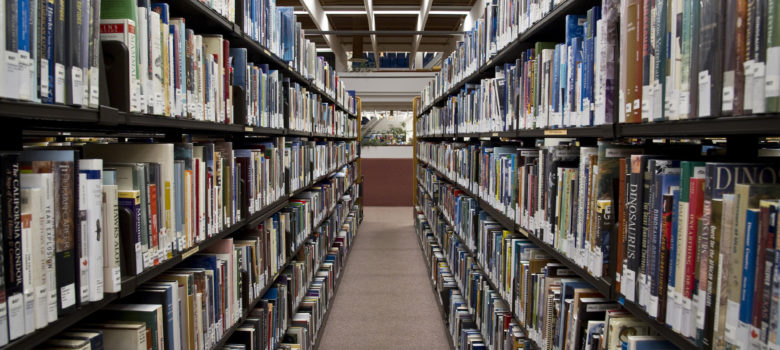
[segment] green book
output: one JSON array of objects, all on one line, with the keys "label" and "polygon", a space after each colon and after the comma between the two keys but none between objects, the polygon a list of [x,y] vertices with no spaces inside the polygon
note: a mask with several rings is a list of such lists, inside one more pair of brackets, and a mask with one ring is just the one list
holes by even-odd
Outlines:
[{"label": "green book", "polygon": [[147,329],[151,330],[152,350],[164,350],[164,322],[162,305],[154,304],[111,304],[98,312],[97,317],[104,320],[130,321],[141,322],[145,323]]},{"label": "green book", "polygon": [[766,57],[767,61],[766,70],[765,92],[766,104],[766,112],[780,112],[780,5],[775,1],[768,1],[767,20],[767,52]]}]

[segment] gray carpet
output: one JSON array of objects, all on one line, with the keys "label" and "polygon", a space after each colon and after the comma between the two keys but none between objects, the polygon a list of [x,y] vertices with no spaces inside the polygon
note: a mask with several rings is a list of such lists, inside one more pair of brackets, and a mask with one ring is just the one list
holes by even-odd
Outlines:
[{"label": "gray carpet", "polygon": [[424,259],[415,234],[411,207],[365,207],[364,212],[365,217],[351,253],[328,320],[324,328],[319,349],[323,350],[376,349],[449,349],[446,331],[431,288]]}]

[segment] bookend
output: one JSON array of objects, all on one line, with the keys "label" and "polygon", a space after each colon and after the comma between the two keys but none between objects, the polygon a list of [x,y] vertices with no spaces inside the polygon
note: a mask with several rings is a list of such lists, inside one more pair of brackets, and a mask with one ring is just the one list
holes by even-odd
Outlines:
[{"label": "bookend", "polygon": [[[100,67],[105,67],[105,74],[101,74],[101,77],[105,77],[107,89],[100,89],[108,93],[101,94],[101,105],[107,105],[116,108],[120,111],[126,112],[130,112],[130,99],[131,93],[128,88],[130,84],[128,80],[130,63],[128,49],[126,45],[119,41],[101,41],[103,61],[104,64]],[[104,98],[105,94],[109,102],[104,104]]]}]

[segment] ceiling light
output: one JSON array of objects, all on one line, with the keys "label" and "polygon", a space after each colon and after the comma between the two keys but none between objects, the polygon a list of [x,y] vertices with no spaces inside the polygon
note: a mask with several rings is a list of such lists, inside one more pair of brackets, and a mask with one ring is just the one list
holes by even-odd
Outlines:
[{"label": "ceiling light", "polygon": [[331,10],[329,11],[327,10],[323,12],[328,15],[363,15],[367,14],[367,11],[363,10]]},{"label": "ceiling light", "polygon": [[331,48],[327,47],[323,48],[316,48],[316,52],[333,52]]},{"label": "ceiling light", "polygon": [[377,15],[416,15],[420,13],[420,11],[416,10],[374,10],[373,13]]},{"label": "ceiling light", "polygon": [[437,11],[435,10],[431,10],[428,14],[435,15],[458,15],[458,16],[463,15],[467,15],[471,12],[467,11],[453,11],[441,10]]},{"label": "ceiling light", "polygon": [[295,15],[299,15],[308,14],[308,11],[295,11],[293,12]]}]

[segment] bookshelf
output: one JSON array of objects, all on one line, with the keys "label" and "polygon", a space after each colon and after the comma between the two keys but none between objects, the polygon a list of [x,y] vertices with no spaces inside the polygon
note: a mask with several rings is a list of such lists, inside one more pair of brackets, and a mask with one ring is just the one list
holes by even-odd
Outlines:
[{"label": "bookshelf", "polygon": [[[97,137],[142,139],[146,142],[163,139],[169,142],[180,142],[183,136],[198,135],[209,139],[226,140],[241,144],[245,141],[279,136],[307,138],[311,140],[359,141],[360,134],[350,137],[291,130],[285,117],[283,128],[271,128],[240,124],[229,124],[127,112],[111,104],[103,56],[122,54],[113,51],[117,46],[103,42],[101,52],[101,87],[99,108],[93,108],[37,103],[0,98],[0,121],[3,125],[0,135],[2,150],[21,150],[25,137],[53,136],[59,139],[70,137]],[[346,165],[359,164],[359,144],[357,157],[337,166],[334,170],[315,179],[302,188],[283,194],[275,201],[238,222],[164,261],[134,276],[122,276],[120,293],[104,293],[102,300],[89,303],[59,317],[45,327],[11,341],[0,349],[5,350],[29,349],[34,348],[111,304],[134,293],[138,287],[177,266],[194,254],[207,249],[223,239],[245,230],[284,209],[293,197],[330,178]],[[282,75],[320,97],[323,103],[329,103],[360,125],[360,101],[356,101],[356,111],[351,111],[322,86],[294,69],[293,65],[283,60],[243,32],[239,24],[231,22],[203,2],[195,0],[172,0],[165,2],[170,5],[171,15],[186,19],[188,27],[197,33],[220,34],[230,43],[230,47],[247,48],[247,61],[267,64]],[[282,273],[297,257],[306,244],[301,244],[278,269],[240,317],[239,321],[226,330],[212,348],[222,348]],[[335,214],[335,205],[309,229],[313,231],[303,242],[314,236],[315,229]],[[357,181],[351,181],[343,193],[338,194],[337,201],[358,182],[362,182],[358,167]],[[236,1],[236,7],[241,9],[242,1]]]},{"label": "bookshelf", "polygon": [[[619,281],[616,281],[614,276],[621,277],[621,272],[618,265],[623,263],[620,259],[626,259],[625,256],[619,257],[618,254],[623,254],[621,244],[626,244],[623,237],[618,237],[626,228],[620,228],[618,214],[628,210],[622,206],[624,197],[620,198],[620,206],[615,202],[610,202],[614,211],[612,222],[617,226],[611,229],[609,239],[609,255],[603,258],[608,261],[609,267],[604,269],[601,277],[597,277],[568,254],[564,252],[561,247],[548,243],[542,238],[549,229],[537,227],[533,230],[528,229],[517,223],[520,219],[507,216],[503,210],[498,210],[492,205],[490,199],[495,204],[495,198],[483,198],[477,188],[478,184],[474,183],[471,190],[461,182],[453,179],[446,175],[455,170],[459,175],[458,179],[467,176],[475,181],[479,178],[485,176],[483,169],[483,164],[467,157],[473,156],[477,158],[486,153],[478,153],[485,149],[501,147],[534,148],[545,148],[561,139],[566,144],[578,147],[594,146],[605,142],[643,147],[647,154],[663,154],[658,159],[679,159],[683,161],[693,158],[684,156],[677,156],[673,154],[657,153],[667,147],[671,150],[679,144],[693,144],[703,147],[711,147],[717,149],[716,154],[709,154],[704,158],[704,162],[750,162],[757,167],[761,164],[777,164],[774,160],[759,157],[758,152],[760,148],[772,149],[780,132],[780,115],[776,110],[763,113],[755,113],[751,112],[739,113],[724,112],[721,116],[717,111],[716,116],[680,117],[673,115],[669,117],[669,109],[665,109],[666,116],[665,120],[653,119],[658,117],[652,114],[649,122],[645,117],[645,108],[643,104],[642,111],[643,122],[631,123],[623,123],[618,120],[620,106],[618,94],[621,88],[617,85],[619,76],[623,73],[617,57],[625,48],[620,46],[620,42],[613,42],[616,50],[613,63],[615,71],[612,89],[613,94],[605,98],[612,100],[614,109],[611,113],[615,121],[593,126],[571,126],[531,127],[522,130],[522,123],[533,123],[533,116],[523,121],[519,111],[512,114],[513,120],[512,126],[504,130],[500,127],[494,131],[473,132],[461,131],[458,122],[473,123],[477,124],[484,119],[490,119],[473,110],[465,112],[475,114],[462,116],[460,107],[463,90],[469,97],[468,86],[473,85],[485,84],[486,79],[493,79],[500,81],[497,69],[507,63],[514,65],[517,60],[521,59],[521,55],[528,54],[528,49],[533,49],[536,43],[542,41],[549,41],[560,44],[570,37],[564,32],[566,15],[583,15],[594,6],[605,5],[608,1],[568,0],[555,6],[540,19],[514,38],[503,48],[485,58],[482,64],[468,74],[461,76],[451,72],[444,79],[440,76],[430,85],[414,100],[415,120],[415,188],[421,188],[428,196],[435,197],[425,186],[419,184],[424,182],[420,177],[418,164],[428,169],[432,169],[439,181],[451,185],[459,191],[477,202],[480,210],[484,212],[504,228],[525,238],[542,250],[555,261],[559,262],[610,300],[620,304],[624,310],[650,328],[652,333],[659,336],[681,349],[701,349],[720,348],[726,345],[708,344],[710,340],[707,335],[701,336],[685,336],[668,324],[670,316],[666,315],[666,322],[660,321],[646,310],[650,306],[640,305],[638,301],[631,301],[623,294]],[[438,168],[436,164],[427,162],[420,158],[420,143],[442,145],[446,144],[447,148],[435,148],[431,153],[423,156],[438,158],[439,164],[449,163],[449,172]],[[727,49],[733,49],[728,46],[733,34],[727,29],[725,33],[726,49],[722,46],[717,46],[711,55],[729,57],[729,52],[723,53]],[[706,317],[710,317],[712,311],[709,304],[710,293],[707,289]],[[772,24],[777,15],[771,12],[757,15],[758,16],[767,16]],[[615,191],[609,200],[618,200],[617,182],[615,182]],[[735,17],[730,14],[719,17],[720,21],[731,20]],[[464,63],[453,59],[452,65],[462,69]],[[722,279],[717,272],[725,273],[715,266],[715,281]],[[764,340],[757,340],[753,337],[751,346],[759,346]],[[668,1],[658,2],[666,5],[684,3],[680,1]],[[663,84],[669,84],[670,75],[660,77]],[[707,320],[703,333],[708,332],[712,321]],[[476,147],[476,151],[472,153],[459,147]],[[473,91],[474,95],[484,97],[477,86]],[[646,18],[637,20],[641,31],[642,20],[647,21],[649,17],[645,14]],[[529,72],[518,70],[517,77],[523,80],[522,74]],[[450,84],[441,88],[442,81],[455,81]],[[473,173],[465,175],[464,167],[468,167]],[[572,167],[575,172],[583,171],[570,164],[565,167]],[[419,205],[421,198],[416,194],[415,203]],[[707,285],[713,289],[721,287],[712,287],[712,281],[707,281]],[[538,108],[537,101],[530,100],[531,104]],[[640,52],[640,62],[642,49],[641,44],[636,47]],[[540,191],[549,190],[549,187],[539,187]],[[541,60],[538,51],[533,58]],[[502,76],[509,86],[509,80],[508,76]],[[436,88],[440,89],[440,94],[432,93]],[[636,283],[637,293],[639,293],[640,283]],[[452,120],[453,114],[458,117],[458,121]],[[576,158],[578,164],[582,164],[581,158]],[[551,174],[538,174],[543,178]],[[670,97],[667,95],[663,97],[669,102]],[[466,100],[469,105],[477,102]],[[722,325],[718,332],[725,332]],[[625,2],[609,2],[618,5]],[[430,118],[423,123],[422,117]],[[638,89],[642,89],[642,84],[640,80]],[[719,91],[713,90],[712,94],[719,94]],[[456,149],[465,151],[456,154]],[[576,187],[571,193],[576,196]],[[537,76],[531,75],[532,79],[539,79]],[[702,312],[702,319],[704,315],[700,306],[698,312]],[[484,51],[478,54],[488,56]],[[560,99],[566,99],[564,92]],[[553,115],[551,111],[549,117],[552,121]],[[642,252],[642,259],[648,252]],[[552,58],[551,65],[557,64]],[[657,41],[649,45],[659,45]],[[672,96],[672,100],[676,100],[678,96]],[[731,6],[737,6],[732,3],[726,2]],[[773,61],[765,64],[777,64]],[[750,97],[746,91],[746,100]],[[511,103],[507,100],[499,103]],[[714,237],[710,236],[708,240],[712,241]],[[473,119],[481,118],[475,123]],[[521,157],[518,150],[517,159]],[[588,207],[588,211],[596,209]],[[704,249],[712,249],[711,245]],[[729,294],[730,302],[733,295]],[[716,6],[710,4],[701,6]],[[520,109],[528,107],[521,105]],[[773,179],[770,183],[778,182]],[[696,332],[701,329],[698,325]],[[520,187],[526,185],[521,182]],[[563,43],[564,50],[567,44]],[[677,264],[681,263],[678,257]],[[520,90],[521,94],[527,92]],[[552,233],[560,235],[557,231]],[[554,51],[557,56],[559,51]],[[758,246],[761,251],[763,246]],[[623,17],[622,11],[619,17]],[[515,104],[513,108],[519,108]],[[440,132],[446,130],[452,132]],[[712,271],[713,267],[707,267]],[[671,299],[671,295],[665,297]],[[722,306],[720,312],[724,312]],[[722,26],[723,22],[717,23]],[[777,45],[774,43],[767,46]],[[561,116],[555,115],[556,119]],[[590,183],[593,187],[597,185]],[[698,261],[699,257],[693,260]],[[652,111],[652,107],[647,107]],[[552,208],[556,208],[554,203]]]}]

